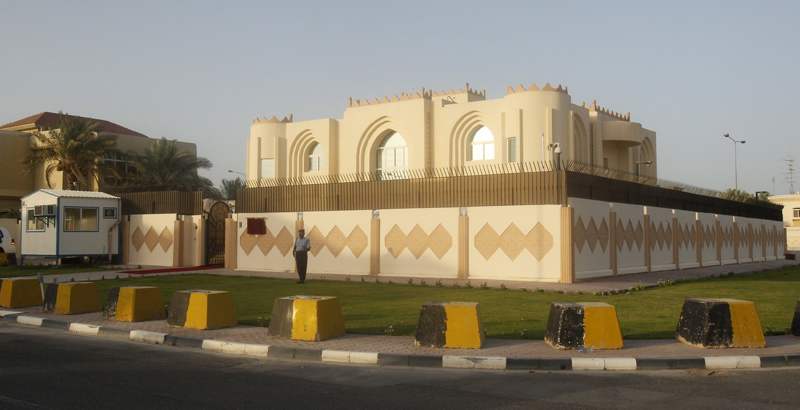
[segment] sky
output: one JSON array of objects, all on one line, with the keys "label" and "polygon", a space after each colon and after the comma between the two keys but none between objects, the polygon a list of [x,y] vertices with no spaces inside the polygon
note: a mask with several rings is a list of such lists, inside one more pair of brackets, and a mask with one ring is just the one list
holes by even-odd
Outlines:
[{"label": "sky", "polygon": [[[594,101],[617,112],[631,112],[631,119],[656,132],[660,178],[718,190],[734,187],[734,144],[722,134],[747,142],[737,146],[739,189],[787,194],[788,157],[792,156],[800,162],[795,105],[800,96],[798,22],[799,1],[668,1],[491,1],[315,2],[95,1],[0,1],[0,125],[47,110],[108,120],[155,138],[164,137],[197,144],[198,154],[211,160],[215,167],[201,173],[216,183],[238,176],[227,171],[244,172],[249,128],[255,118],[294,115],[294,121],[342,117],[349,99],[378,98],[420,89],[449,90],[465,86],[486,91],[488,99],[503,98],[507,86],[551,83],[568,86],[573,103]],[[800,173],[793,187],[800,192]]]}]

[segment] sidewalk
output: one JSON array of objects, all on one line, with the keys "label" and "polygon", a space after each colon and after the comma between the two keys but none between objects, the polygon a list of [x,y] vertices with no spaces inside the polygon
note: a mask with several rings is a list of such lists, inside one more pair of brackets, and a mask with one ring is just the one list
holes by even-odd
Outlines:
[{"label": "sidewalk", "polygon": [[624,349],[617,350],[600,350],[584,353],[574,350],[556,350],[541,340],[513,340],[487,339],[483,349],[454,349],[414,347],[414,337],[347,334],[341,337],[319,342],[311,342],[269,338],[266,328],[240,325],[219,330],[197,330],[167,327],[165,320],[130,323],[102,319],[101,312],[65,316],[43,313],[39,307],[12,310],[0,310],[4,322],[11,322],[85,334],[182,347],[200,348],[218,352],[290,359],[385,365],[498,369],[561,370],[623,370],[692,368],[719,369],[800,366],[800,338],[788,336],[769,336],[766,348],[702,349],[686,345],[674,339],[662,340],[626,340]]}]

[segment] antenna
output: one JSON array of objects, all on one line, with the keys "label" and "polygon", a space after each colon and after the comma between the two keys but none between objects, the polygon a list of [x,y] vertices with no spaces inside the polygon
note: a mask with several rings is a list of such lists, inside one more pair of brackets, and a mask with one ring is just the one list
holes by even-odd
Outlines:
[{"label": "antenna", "polygon": [[793,158],[790,154],[787,159],[782,159],[788,163],[789,172],[782,174],[786,175],[786,181],[783,183],[790,183],[790,194],[795,194],[793,183],[795,182],[794,178],[796,171],[793,166],[793,162],[794,162]]}]

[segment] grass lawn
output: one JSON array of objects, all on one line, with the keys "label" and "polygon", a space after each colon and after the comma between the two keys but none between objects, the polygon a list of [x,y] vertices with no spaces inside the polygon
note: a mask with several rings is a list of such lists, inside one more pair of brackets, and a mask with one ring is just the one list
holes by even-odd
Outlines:
[{"label": "grass lawn", "polygon": [[342,306],[346,328],[349,333],[382,334],[392,325],[395,335],[414,335],[421,304],[427,301],[458,301],[479,302],[485,330],[490,338],[543,339],[551,302],[569,302],[600,301],[616,306],[620,325],[626,339],[674,338],[677,324],[684,299],[690,297],[743,299],[755,302],[765,331],[783,332],[791,323],[796,303],[800,297],[800,268],[789,268],[743,276],[709,279],[611,296],[573,295],[473,288],[451,288],[402,284],[374,283],[362,283],[357,278],[352,282],[310,281],[305,285],[297,285],[294,280],[203,275],[190,275],[98,281],[102,301],[111,286],[147,285],[160,287],[166,304],[170,304],[174,291],[192,289],[231,290],[240,324],[259,325],[258,317],[269,318],[275,298],[293,295],[339,296]]},{"label": "grass lawn", "polygon": [[101,267],[94,265],[79,264],[77,265],[63,265],[59,266],[51,265],[47,265],[37,266],[33,265],[19,266],[20,265],[0,267],[0,278],[16,277],[21,276],[34,276],[40,272],[46,275],[72,273],[78,273],[96,271],[100,271],[113,270],[109,267]]}]

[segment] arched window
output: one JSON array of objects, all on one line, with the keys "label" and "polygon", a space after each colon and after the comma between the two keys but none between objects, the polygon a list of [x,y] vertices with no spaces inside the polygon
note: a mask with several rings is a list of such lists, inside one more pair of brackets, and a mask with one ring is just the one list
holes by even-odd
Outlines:
[{"label": "arched window", "polygon": [[408,148],[405,140],[398,132],[393,132],[385,137],[379,146],[376,153],[376,169],[382,177],[388,179],[399,178],[403,178],[408,167]]},{"label": "arched window", "polygon": [[489,160],[494,159],[495,144],[494,143],[494,136],[488,128],[482,126],[474,133],[470,143],[470,153],[469,160],[475,161],[480,160]]},{"label": "arched window", "polygon": [[324,170],[324,150],[320,143],[315,143],[309,151],[308,160],[308,172],[318,172]]}]

